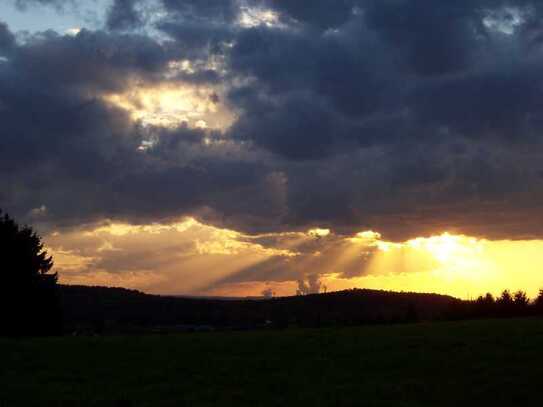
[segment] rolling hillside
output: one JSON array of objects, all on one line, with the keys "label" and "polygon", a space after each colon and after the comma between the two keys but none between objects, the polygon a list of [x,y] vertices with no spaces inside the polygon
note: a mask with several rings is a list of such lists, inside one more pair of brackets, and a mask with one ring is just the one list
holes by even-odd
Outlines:
[{"label": "rolling hillside", "polygon": [[247,299],[231,300],[148,295],[137,291],[117,288],[74,286],[62,286],[61,291],[65,325],[68,330],[80,329],[121,331],[176,328],[180,330],[205,327],[215,329],[246,329],[267,326],[283,327],[292,326],[317,326],[352,325],[374,323],[387,323],[420,320],[431,320],[440,318],[461,301],[452,297],[432,294],[400,293],[370,290],[351,290],[332,293],[269,299]]}]

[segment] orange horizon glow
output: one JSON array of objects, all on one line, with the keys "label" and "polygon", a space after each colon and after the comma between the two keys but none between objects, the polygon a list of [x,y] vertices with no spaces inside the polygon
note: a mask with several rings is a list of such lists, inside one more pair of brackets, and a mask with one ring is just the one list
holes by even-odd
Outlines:
[{"label": "orange horizon glow", "polygon": [[332,291],[354,288],[361,288],[445,294],[465,299],[474,298],[489,292],[497,296],[505,289],[526,291],[533,298],[543,286],[543,276],[539,271],[539,264],[543,264],[543,241],[494,241],[447,233],[426,237],[420,237],[403,242],[390,242],[383,239],[380,233],[373,231],[364,231],[349,237],[337,235],[329,229],[315,228],[302,232],[290,232],[261,235],[248,235],[235,231],[206,225],[192,218],[187,218],[168,224],[134,225],[123,223],[111,223],[80,231],[56,232],[46,238],[50,252],[54,256],[61,283],[121,286],[158,294],[218,295],[227,296],[257,296],[269,289],[279,296],[295,295],[299,281],[316,274],[322,288]]}]

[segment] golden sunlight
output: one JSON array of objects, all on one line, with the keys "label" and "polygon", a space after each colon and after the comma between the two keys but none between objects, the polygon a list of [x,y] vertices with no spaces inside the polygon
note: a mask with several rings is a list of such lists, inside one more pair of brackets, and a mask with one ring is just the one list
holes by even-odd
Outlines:
[{"label": "golden sunlight", "polygon": [[437,259],[441,263],[445,265],[479,252],[482,250],[482,246],[476,239],[458,235],[452,235],[445,233],[439,236],[434,236],[427,238],[419,238],[408,241],[407,245],[415,249],[427,251]]},{"label": "golden sunlight", "polygon": [[184,124],[193,128],[225,129],[231,125],[234,119],[233,114],[223,105],[219,101],[216,90],[206,87],[187,84],[164,84],[153,86],[142,86],[135,83],[130,89],[122,93],[114,93],[103,95],[102,98],[108,103],[129,112],[132,119],[141,123],[145,126],[153,126],[173,128]]},{"label": "golden sunlight", "polygon": [[[416,238],[402,243],[396,243],[379,240],[374,241],[373,245],[376,249],[372,253],[364,273],[360,276],[347,281],[337,273],[330,274],[326,280],[326,284],[333,289],[341,289],[355,286],[368,288],[439,293],[452,295],[463,298],[470,298],[489,292],[496,295],[505,289],[526,291],[533,297],[543,285],[543,276],[539,269],[543,259],[543,241],[493,241],[466,236],[444,233],[440,235]],[[369,236],[367,231],[361,235]]]},{"label": "golden sunlight", "polygon": [[[180,293],[229,295],[233,292],[258,296],[266,287],[283,295],[294,294],[299,280],[311,275],[318,276],[320,283],[330,291],[352,288],[362,288],[441,293],[463,298],[474,297],[489,292],[497,296],[503,289],[525,290],[532,298],[543,285],[543,276],[539,269],[543,261],[543,241],[493,241],[448,233],[427,237],[421,237],[402,242],[390,242],[383,239],[380,233],[368,230],[349,237],[338,235],[329,229],[315,228],[306,231],[249,235],[233,230],[219,228],[203,224],[192,218],[185,218],[174,222],[137,225],[121,223],[108,223],[84,230],[52,234],[46,239],[64,283],[104,284],[110,279],[110,283],[157,293]],[[228,278],[240,274],[241,278],[236,284],[225,282]]]}]

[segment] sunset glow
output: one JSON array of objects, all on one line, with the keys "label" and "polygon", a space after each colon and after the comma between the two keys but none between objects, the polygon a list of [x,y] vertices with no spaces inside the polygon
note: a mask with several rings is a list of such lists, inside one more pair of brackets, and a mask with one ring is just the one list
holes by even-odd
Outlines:
[{"label": "sunset glow", "polygon": [[[317,276],[321,288],[330,291],[354,288],[384,289],[398,291],[433,292],[468,298],[490,292],[496,295],[504,289],[525,289],[533,297],[543,285],[543,279],[538,269],[543,259],[543,241],[493,241],[446,233],[439,235],[412,239],[405,242],[387,242],[379,233],[371,231],[360,232],[351,237],[337,235],[327,229],[312,229],[304,232],[258,235],[251,235],[205,225],[192,218],[169,224],[134,225],[115,223],[78,233],[55,233],[47,238],[63,282],[67,283],[106,284],[121,285],[157,293],[164,292],[204,295],[224,295],[259,296],[264,289],[273,289],[276,295],[293,295],[297,288],[297,280]],[[141,259],[137,253],[146,253],[145,245],[155,248]],[[95,270],[89,275],[85,270]]]},{"label": "sunset glow", "polygon": [[247,406],[358,405],[401,406],[538,405],[543,332],[543,0],[0,0],[0,258],[0,337],[4,354],[0,405],[226,405]]},{"label": "sunset glow", "polygon": [[541,111],[543,80],[541,9],[533,0],[518,2],[464,1],[317,1],[308,6],[299,1],[219,0],[200,1],[154,0],[12,0],[0,2],[0,179],[0,209],[40,233],[55,260],[55,269],[63,283],[124,286],[160,294],[223,295],[294,295],[358,287],[451,294],[464,298],[505,289],[526,290],[532,297],[543,284],[543,216],[543,122]]}]

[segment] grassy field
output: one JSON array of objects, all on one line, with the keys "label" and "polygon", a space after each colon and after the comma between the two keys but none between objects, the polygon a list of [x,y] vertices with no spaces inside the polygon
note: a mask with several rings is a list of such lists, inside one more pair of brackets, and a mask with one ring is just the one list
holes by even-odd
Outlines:
[{"label": "grassy field", "polygon": [[99,337],[73,337],[31,340],[0,340],[0,405],[9,406],[53,405],[66,406],[116,405],[121,406],[302,406],[406,406],[519,405],[539,402],[543,397],[543,320],[528,319],[524,320],[481,321],[352,328],[224,333],[205,333],[163,336]]}]

